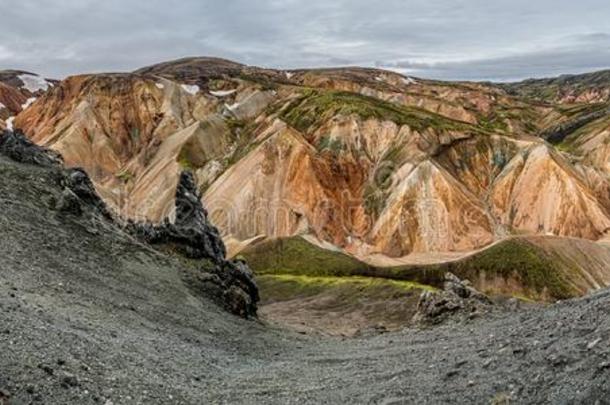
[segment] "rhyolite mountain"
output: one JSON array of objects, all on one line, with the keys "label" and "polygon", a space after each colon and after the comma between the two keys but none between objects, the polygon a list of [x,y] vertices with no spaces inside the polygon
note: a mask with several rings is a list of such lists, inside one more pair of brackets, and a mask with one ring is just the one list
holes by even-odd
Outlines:
[{"label": "rhyolite mountain", "polygon": [[34,102],[36,98],[42,94],[55,84],[56,81],[45,79],[35,74],[23,71],[15,70],[0,70],[0,130],[11,129],[14,117]]},{"label": "rhyolite mountain", "polygon": [[[83,168],[110,209],[126,220],[159,223],[174,216],[174,199],[182,171],[191,171],[211,220],[219,228],[231,256],[241,254],[256,261],[261,247],[277,245],[273,241],[301,238],[318,250],[358,259],[359,268],[459,261],[513,239],[536,237],[537,255],[557,263],[558,238],[576,238],[585,240],[563,266],[585,280],[577,283],[579,293],[610,283],[604,241],[610,230],[610,115],[608,93],[610,82],[607,72],[509,84],[442,82],[404,76],[390,71],[361,68],[312,69],[286,71],[254,67],[216,58],[188,58],[147,67],[131,73],[79,75],[51,84],[35,95],[26,92],[22,74],[0,74],[6,94],[1,101],[10,108],[5,117],[17,114],[10,126],[21,129],[33,142],[59,152],[68,166]],[[481,285],[498,286],[490,268],[482,268]],[[22,112],[18,103],[35,99]],[[513,285],[504,273],[504,287]],[[582,259],[595,252],[590,262]]]}]

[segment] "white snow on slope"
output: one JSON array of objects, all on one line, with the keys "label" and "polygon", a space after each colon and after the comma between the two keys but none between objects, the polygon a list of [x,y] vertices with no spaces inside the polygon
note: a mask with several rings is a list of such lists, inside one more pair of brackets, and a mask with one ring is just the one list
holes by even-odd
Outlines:
[{"label": "white snow on slope", "polygon": [[412,78],[410,77],[406,77],[402,79],[403,83],[408,85],[413,84],[417,84],[417,82]]},{"label": "white snow on slope", "polygon": [[286,72],[285,71],[285,75],[288,80],[290,80],[294,75],[294,73]]},{"label": "white snow on slope", "polygon": [[181,87],[187,92],[192,95],[194,95],[198,93],[200,89],[198,85],[189,85],[183,84]]},{"label": "white snow on slope", "polygon": [[238,108],[241,104],[242,103],[237,102],[236,103],[229,105],[230,104],[225,104],[225,108],[232,112]]},{"label": "white snow on slope", "polygon": [[210,94],[217,97],[225,97],[233,94],[238,90],[232,89],[234,90],[215,91],[210,91]]},{"label": "white snow on slope", "polygon": [[165,85],[164,87],[164,84],[160,83],[156,83],[156,87],[159,89],[164,89]]},{"label": "white snow on slope", "polygon": [[4,109],[7,107],[2,103],[0,101],[0,109]]},{"label": "white snow on slope", "polygon": [[23,88],[33,93],[37,92],[41,90],[46,92],[51,86],[52,88],[52,83],[49,82],[42,77],[28,74],[22,74],[17,77],[23,82]]},{"label": "white snow on slope", "polygon": [[12,117],[10,117],[5,121],[7,130],[12,131],[13,131],[13,122],[15,118],[13,115]]},{"label": "white snow on slope", "polygon": [[32,98],[27,99],[25,103],[21,106],[23,111],[24,110],[27,109],[29,106],[35,102],[37,98],[36,97],[32,97]]}]

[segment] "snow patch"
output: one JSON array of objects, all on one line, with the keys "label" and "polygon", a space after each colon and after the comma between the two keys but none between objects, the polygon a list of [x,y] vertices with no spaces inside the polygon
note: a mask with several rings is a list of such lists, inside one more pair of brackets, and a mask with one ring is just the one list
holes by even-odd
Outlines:
[{"label": "snow patch", "polygon": [[188,85],[184,84],[180,86],[188,93],[192,95],[196,95],[199,91],[200,89],[198,85]]},{"label": "snow patch", "polygon": [[403,83],[407,85],[416,84],[418,83],[412,78],[410,77],[405,77],[403,78],[402,79]]},{"label": "snow patch", "polygon": [[6,109],[6,106],[2,103],[0,101],[0,109]]},{"label": "snow patch", "polygon": [[46,91],[53,86],[50,82],[39,76],[27,74],[22,74],[17,77],[23,82],[23,88],[24,88],[32,93],[35,93],[39,91]]},{"label": "snow patch", "polygon": [[286,72],[285,73],[286,78],[290,80],[294,75],[294,73]]},{"label": "snow patch", "polygon": [[236,110],[240,105],[242,103],[235,103],[230,105],[226,104],[225,105],[225,106],[228,110],[232,112]]},{"label": "snow patch", "polygon": [[155,84],[158,89],[163,89],[166,87],[161,83],[157,83]]},{"label": "snow patch", "polygon": [[21,106],[23,111],[24,110],[28,108],[28,107],[34,103],[37,99],[36,97],[32,97],[32,98],[27,99],[25,103]]},{"label": "snow patch", "polygon": [[233,94],[238,90],[234,89],[233,90],[215,91],[210,91],[210,94],[216,97],[225,97]]},{"label": "snow patch", "polygon": [[10,131],[14,131],[13,124],[15,117],[13,116],[11,117],[10,117],[5,121],[6,125],[6,129]]}]

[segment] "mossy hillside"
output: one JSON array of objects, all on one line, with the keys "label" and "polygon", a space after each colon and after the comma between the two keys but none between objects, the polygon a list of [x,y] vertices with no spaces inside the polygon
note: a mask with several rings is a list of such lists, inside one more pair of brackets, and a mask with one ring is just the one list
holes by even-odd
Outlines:
[{"label": "mossy hillside", "polygon": [[128,183],[134,179],[134,176],[132,172],[126,169],[124,169],[116,174],[116,177],[124,183]]},{"label": "mossy hillside", "polygon": [[530,106],[515,105],[510,106],[500,105],[493,112],[488,115],[479,117],[479,126],[486,131],[493,133],[505,133],[510,132],[511,127],[510,123],[520,123],[523,129],[532,135],[538,132],[538,128],[536,124],[540,118],[535,109]]},{"label": "mossy hillside", "polygon": [[330,277],[278,274],[262,275],[257,277],[257,282],[261,290],[264,303],[284,301],[315,296],[332,290],[334,295],[339,299],[344,299],[346,304],[354,301],[364,296],[374,297],[378,299],[394,299],[404,295],[418,294],[422,291],[436,291],[433,287],[412,282],[392,280],[372,277],[361,277],[357,276],[343,277]]},{"label": "mossy hillside", "polygon": [[610,126],[610,116],[605,116],[584,125],[565,137],[562,142],[556,145],[557,148],[563,151],[574,153],[577,151],[580,141],[588,135],[602,132]]},{"label": "mossy hillside", "polygon": [[499,86],[508,91],[509,94],[520,97],[525,100],[530,100],[546,102],[548,103],[553,102],[557,99],[560,91],[560,86],[556,84],[544,83],[538,83],[533,80],[523,82],[501,85]]},{"label": "mossy hillside", "polygon": [[[260,72],[256,72],[252,71],[250,72],[242,71],[238,76],[238,78],[244,81],[257,84],[261,90],[266,91],[277,90],[279,87],[278,81],[278,77]],[[280,82],[282,81],[280,77]]]},{"label": "mossy hillside", "polygon": [[368,273],[370,266],[354,258],[343,253],[325,249],[310,243],[304,239],[297,237],[277,239],[263,242],[248,248],[242,254],[256,274],[283,274],[317,276],[349,276]]},{"label": "mossy hillside", "polygon": [[577,106],[570,109],[564,108],[564,113],[565,119],[561,121],[556,125],[548,128],[543,131],[540,136],[549,142],[556,145],[560,145],[563,150],[572,151],[571,144],[583,135],[605,129],[608,125],[610,110],[609,104],[596,104],[589,106]]},{"label": "mossy hillside", "polygon": [[455,272],[465,278],[476,278],[482,271],[486,274],[497,275],[506,279],[515,276],[520,280],[523,286],[541,294],[547,289],[549,295],[553,298],[561,299],[573,297],[577,294],[566,279],[556,261],[541,249],[523,240],[512,239],[503,242],[483,251],[469,259],[455,264]]},{"label": "mossy hillside", "polygon": [[[225,117],[224,121],[230,133],[230,139],[233,144],[231,150],[233,151],[220,160],[222,167],[222,171],[217,175],[220,176],[227,169],[237,163],[259,145],[259,142],[254,142],[255,134],[260,125],[252,121],[240,120],[230,117]],[[204,167],[207,161],[203,161],[200,155],[194,153],[189,148],[185,146],[181,150],[177,158],[177,160],[182,169],[187,170],[196,170]],[[200,191],[203,192],[208,189],[209,183],[202,187]]]},{"label": "mossy hillside", "polygon": [[532,79],[521,82],[504,84],[498,85],[512,94],[530,100],[539,100],[551,103],[556,102],[560,97],[573,91],[581,94],[587,91],[607,88],[610,82],[610,70],[596,72],[578,75],[566,75],[555,78],[543,79]]},{"label": "mossy hillside", "polygon": [[508,125],[505,120],[507,118],[499,114],[494,113],[487,116],[481,117],[478,121],[479,125],[484,129],[490,132],[506,132],[508,129]]},{"label": "mossy hillside", "polygon": [[[442,288],[445,273],[450,272],[475,283],[481,279],[492,280],[497,277],[506,280],[516,280],[522,287],[526,298],[538,300],[544,297],[552,299],[565,299],[580,295],[571,283],[578,277],[578,271],[568,266],[560,257],[551,254],[523,239],[508,239],[473,255],[457,261],[437,264],[387,267],[374,267],[340,252],[331,251],[312,244],[300,237],[263,242],[248,249],[242,254],[258,275],[282,275],[320,277],[351,277],[355,276],[415,283],[436,288]],[[496,291],[485,291],[493,295]]]},{"label": "mossy hillside", "polygon": [[522,239],[508,239],[478,253],[460,260],[436,265],[416,266],[407,266],[379,269],[380,276],[398,279],[417,280],[422,283],[438,286],[444,273],[448,271],[458,275],[458,277],[476,282],[481,277],[488,279],[499,277],[507,280],[516,278],[527,292],[527,298],[538,299],[545,296],[554,299],[564,299],[578,296],[578,292],[572,285],[568,277],[577,277],[577,272],[565,274],[566,268],[559,257],[548,254],[542,249]]},{"label": "mossy hillside", "polygon": [[234,137],[235,143],[232,154],[227,157],[224,162],[224,166],[228,168],[239,162],[243,158],[249,154],[253,150],[260,145],[260,142],[255,142],[256,135],[261,126],[254,121],[237,120],[230,118],[226,120],[226,121]]},{"label": "mossy hillside", "polygon": [[387,121],[391,121],[399,125],[407,125],[417,130],[422,131],[429,128],[440,130],[475,130],[470,125],[435,114],[422,109],[401,106],[375,98],[355,93],[336,91],[321,91],[309,89],[303,91],[303,95],[290,103],[280,112],[280,118],[299,131],[306,133],[311,133],[323,123],[335,116],[344,115],[342,116],[356,115],[365,120],[372,118]]},{"label": "mossy hillside", "polygon": [[391,187],[393,183],[393,175],[402,163],[400,151],[405,149],[394,147],[389,150],[383,157],[381,163],[376,167],[375,171],[364,187],[363,192],[363,200],[366,213],[373,218],[377,219],[385,207],[388,198],[391,192]]},{"label": "mossy hillside", "polygon": [[586,103],[582,104],[559,105],[554,108],[567,118],[572,118],[597,112],[602,111],[610,107],[608,103],[594,103],[592,104]]}]

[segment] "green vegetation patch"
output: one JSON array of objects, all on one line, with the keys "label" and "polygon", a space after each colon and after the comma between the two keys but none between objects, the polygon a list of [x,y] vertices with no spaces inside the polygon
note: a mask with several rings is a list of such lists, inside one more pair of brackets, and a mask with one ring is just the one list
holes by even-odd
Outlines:
[{"label": "green vegetation patch", "polygon": [[542,250],[522,240],[507,240],[481,252],[467,259],[456,264],[456,273],[463,277],[475,276],[479,273],[484,272],[491,275],[499,275],[506,279],[512,276],[517,276],[525,287],[541,293],[546,289],[551,297],[561,299],[573,297],[575,293],[552,258]]},{"label": "green vegetation patch", "polygon": [[260,243],[246,249],[242,254],[256,274],[285,274],[315,276],[348,276],[365,273],[370,266],[354,258],[343,253],[324,249],[311,243],[300,237],[292,237],[273,240]]},{"label": "green vegetation patch", "polygon": [[384,269],[380,269],[380,276],[404,279],[416,279],[420,282],[438,286],[445,272],[451,272],[463,279],[474,281],[482,277],[490,280],[494,277],[501,277],[506,280],[511,279],[517,279],[526,291],[530,291],[533,298],[544,296],[548,296],[554,299],[565,299],[577,296],[578,292],[570,283],[557,258],[548,254],[543,250],[524,240],[516,239],[509,239],[473,255],[460,260],[436,265],[414,266],[406,266]]},{"label": "green vegetation patch", "polygon": [[355,93],[336,91],[321,91],[309,89],[303,92],[303,96],[293,101],[281,111],[280,118],[301,132],[310,132],[316,129],[324,122],[338,115],[350,116],[354,114],[364,119],[373,118],[386,121],[391,121],[399,125],[408,125],[413,128],[420,131],[430,128],[449,130],[464,130],[473,129],[468,124],[452,120],[436,114],[418,108],[401,106],[375,98]]},{"label": "green vegetation patch", "polygon": [[295,237],[263,242],[249,248],[242,254],[258,276],[275,276],[274,280],[290,282],[307,290],[316,290],[338,285],[342,282],[356,283],[375,282],[379,280],[399,283],[394,286],[415,287],[423,289],[442,288],[445,272],[451,272],[463,279],[467,279],[475,283],[480,280],[488,280],[493,287],[493,279],[498,277],[508,281],[515,280],[523,287],[523,298],[538,300],[542,298],[565,299],[577,296],[578,292],[570,282],[570,274],[560,259],[523,239],[509,239],[473,255],[460,260],[438,264],[397,266],[393,267],[376,267],[369,265],[343,253],[324,249],[300,237]]},{"label": "green vegetation patch", "polygon": [[228,168],[234,165],[247,155],[258,146],[260,145],[260,142],[254,142],[255,135],[259,127],[259,125],[252,121],[236,120],[228,117],[225,121],[229,127],[235,139],[235,145],[233,149],[233,153],[225,159],[224,166]]},{"label": "green vegetation patch", "polygon": [[133,173],[132,173],[128,170],[124,170],[116,174],[116,177],[124,183],[127,183],[131,181],[134,177]]},{"label": "green vegetation patch", "polygon": [[392,280],[372,277],[360,277],[356,276],[344,277],[328,277],[279,274],[275,275],[262,275],[257,277],[257,282],[263,293],[263,297],[268,301],[286,301],[297,298],[304,298],[324,293],[331,289],[340,294],[345,296],[348,302],[356,297],[364,295],[371,295],[380,298],[392,299],[398,294],[410,293],[422,291],[436,291],[433,287],[412,282]]},{"label": "green vegetation patch", "polygon": [[555,146],[560,150],[565,151],[570,153],[574,153],[578,152],[578,148],[583,139],[586,139],[587,135],[599,133],[603,131],[610,126],[610,116],[602,116],[601,118],[591,121],[569,133],[567,135],[561,142]]},{"label": "green vegetation patch", "polygon": [[189,158],[187,153],[183,153],[183,151],[182,150],[178,158],[178,162],[180,166],[183,170],[192,170],[196,169],[195,165],[193,163]]},{"label": "green vegetation patch", "polygon": [[343,142],[339,138],[334,138],[328,135],[323,135],[318,144],[318,150],[321,151],[328,150],[335,154],[340,153],[344,148]]}]

